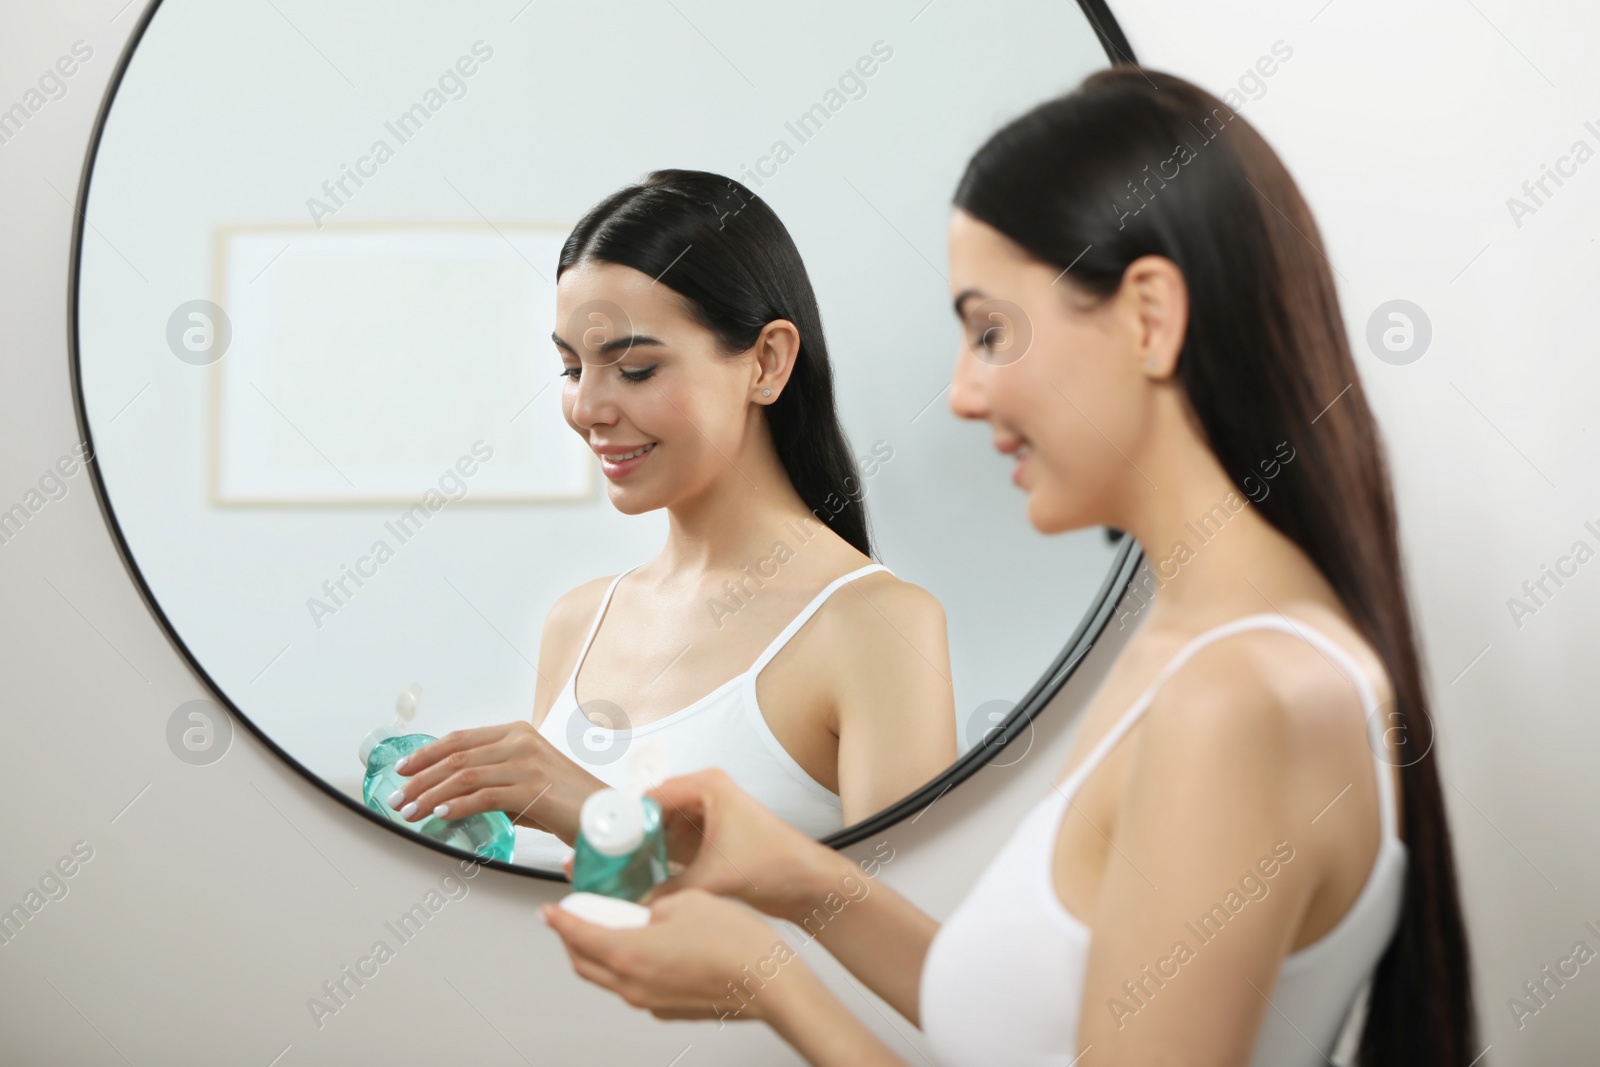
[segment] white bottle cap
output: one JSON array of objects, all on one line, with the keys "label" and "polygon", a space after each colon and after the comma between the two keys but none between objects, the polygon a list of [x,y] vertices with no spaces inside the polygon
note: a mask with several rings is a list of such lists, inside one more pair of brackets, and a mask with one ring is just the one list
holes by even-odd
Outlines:
[{"label": "white bottle cap", "polygon": [[666,775],[666,755],[658,745],[645,743],[637,746],[630,752],[626,785],[624,791],[637,798],[659,785]]},{"label": "white bottle cap", "polygon": [[603,855],[614,857],[624,856],[638,848],[644,837],[644,810],[639,798],[618,790],[606,788],[596,791],[586,798],[580,809],[580,833],[590,846]]},{"label": "white bottle cap", "polygon": [[410,724],[414,719],[419,709],[422,692],[422,688],[419,683],[414,682],[397,696],[395,704],[396,720],[396,726],[405,726]]},{"label": "white bottle cap", "polygon": [[380,726],[365,736],[358,746],[358,757],[363,767],[367,767],[372,751],[383,741],[406,733],[420,706],[422,687],[414,682],[399,694],[395,703],[395,723],[391,726]]}]

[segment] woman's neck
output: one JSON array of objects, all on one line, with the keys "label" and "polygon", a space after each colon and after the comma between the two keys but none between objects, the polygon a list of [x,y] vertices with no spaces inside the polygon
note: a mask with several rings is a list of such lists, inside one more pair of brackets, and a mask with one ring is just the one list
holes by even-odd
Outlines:
[{"label": "woman's neck", "polygon": [[673,573],[714,573],[736,571],[753,559],[770,555],[775,541],[806,540],[824,525],[813,516],[796,490],[771,446],[730,458],[724,473],[702,492],[668,508],[668,537],[659,559]]},{"label": "woman's neck", "polygon": [[[1323,602],[1332,598],[1331,590],[1306,554],[1262,515],[1258,503],[1228,477],[1208,447],[1198,440],[1137,457],[1141,468],[1158,489],[1140,479],[1138,497],[1126,501],[1116,524],[1130,533],[1144,550],[1156,589],[1156,619],[1231,617],[1244,613],[1284,611],[1284,604],[1309,597]],[[1282,484],[1260,478],[1255,495],[1263,501]]]}]

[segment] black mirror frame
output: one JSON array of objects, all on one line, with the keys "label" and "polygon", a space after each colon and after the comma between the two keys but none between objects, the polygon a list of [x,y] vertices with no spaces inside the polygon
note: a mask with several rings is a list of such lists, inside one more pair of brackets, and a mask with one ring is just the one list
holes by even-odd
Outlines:
[{"label": "black mirror frame", "polygon": [[[68,327],[70,371],[75,415],[97,503],[126,569],[148,607],[179,654],[205,686],[211,697],[276,755],[343,806],[413,843],[492,869],[550,881],[565,882],[563,874],[479,857],[408,831],[372,811],[310,771],[239,710],[191,652],[163,610],[139,568],[112,509],[94,446],[83,395],[79,331],[79,281],[88,195],[95,161],[109,113],[129,63],[162,2],[154,0],[139,18],[111,76],[94,123],[79,181],[68,270]],[[1119,544],[1107,575],[1086,614],[1057,657],[993,735],[958,758],[944,772],[898,802],[868,818],[820,840],[822,844],[840,849],[884,830],[927,807],[978,771],[1013,740],[1022,735],[1062,687],[1103,631],[1141,562],[1142,553],[1130,535],[1109,531]],[[1076,0],[1113,65],[1135,63],[1132,50],[1104,0]]]}]

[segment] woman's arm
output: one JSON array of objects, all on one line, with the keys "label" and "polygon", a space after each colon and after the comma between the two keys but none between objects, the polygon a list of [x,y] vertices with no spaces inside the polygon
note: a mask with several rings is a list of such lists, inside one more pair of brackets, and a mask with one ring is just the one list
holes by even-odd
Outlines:
[{"label": "woman's arm", "polygon": [[920,981],[924,961],[938,923],[893,889],[865,876],[861,868],[842,854],[818,845],[827,854],[816,856],[806,895],[790,905],[782,916],[824,946],[851,973],[909,1021],[920,1027]]},{"label": "woman's arm", "polygon": [[957,757],[956,723],[945,612],[938,600],[924,589],[902,581],[873,582],[869,580],[850,583],[835,594],[829,633],[838,721],[838,782],[846,826],[884,809],[919,788],[946,769]]},{"label": "woman's arm", "polygon": [[815,1067],[904,1067],[905,1061],[898,1057],[825,987],[810,969],[799,963],[798,969],[768,1007],[765,1021]]},{"label": "woman's arm", "polygon": [[[1087,897],[1085,919],[1093,930],[1077,1035],[1080,1049],[1093,1046],[1095,1062],[1108,1065],[1166,1063],[1219,1067],[1248,1062],[1264,1017],[1279,1010],[1270,1000],[1278,970],[1288,952],[1318,883],[1318,838],[1333,818],[1313,826],[1318,807],[1337,798],[1346,779],[1319,781],[1311,791],[1300,786],[1314,777],[1312,762],[1298,757],[1308,745],[1293,723],[1300,708],[1287,707],[1263,682],[1241,648],[1216,647],[1205,651],[1164,685],[1134,736],[1114,826],[1100,828],[1109,835],[1106,867],[1097,891]],[[1352,716],[1355,729],[1362,729],[1358,710],[1338,707]],[[1074,809],[1063,828],[1085,817]]]},{"label": "woman's arm", "polygon": [[914,1024],[918,1022],[918,992],[922,963],[938,924],[900,894],[869,876],[848,857],[809,838],[761,806],[719,769],[668,780],[650,794],[662,804],[672,858],[685,864],[684,870],[656,889],[650,903],[691,887],[740,899],[764,914],[792,922],[806,937],[817,940],[866,985]]},{"label": "woman's arm", "polygon": [[643,929],[613,930],[586,922],[556,906],[545,904],[540,913],[562,939],[575,971],[582,977],[618,994],[628,1003],[664,1019],[717,1019],[720,1025],[742,1021],[766,1021],[816,1067],[903,1067],[903,1062],[853,1015],[763,919],[739,902],[693,889],[672,894],[651,904],[651,922]]}]

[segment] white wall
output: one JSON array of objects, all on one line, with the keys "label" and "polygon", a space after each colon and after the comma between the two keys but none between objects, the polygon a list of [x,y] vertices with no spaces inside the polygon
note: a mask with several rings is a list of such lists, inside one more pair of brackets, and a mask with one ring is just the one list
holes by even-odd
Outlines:
[{"label": "white wall", "polygon": [[[1600,525],[1593,404],[1599,369],[1578,317],[1594,292],[1599,164],[1587,164],[1518,228],[1504,201],[1579,138],[1600,143],[1582,124],[1600,118],[1600,89],[1589,70],[1598,13],[1572,4],[1516,9],[1505,3],[1306,2],[1116,5],[1141,59],[1221,91],[1281,39],[1295,50],[1243,113],[1265,131],[1302,184],[1327,236],[1353,338],[1362,337],[1370,310],[1394,297],[1421,304],[1433,322],[1433,348],[1411,366],[1385,365],[1358,348],[1358,362],[1389,439],[1434,696],[1489,1051],[1482,1064],[1566,1064],[1588,1059],[1599,1035],[1600,976],[1589,966],[1519,1031],[1505,1002],[1600,921],[1600,860],[1595,849],[1598,674],[1591,648],[1600,618],[1600,564],[1586,565],[1518,628],[1505,605],[1522,584]],[[203,694],[148,614],[122,568],[82,474],[0,553],[0,680],[11,807],[0,860],[0,906],[9,908],[78,840],[95,855],[0,955],[0,1024],[7,1062],[278,1064],[419,1061],[669,1063],[692,1064],[794,1061],[760,1028],[655,1023],[572,978],[560,948],[531,910],[558,892],[553,885],[485,871],[320,1032],[311,1025],[304,1000],[381,935],[382,925],[436,885],[448,862],[344,811],[241,731],[221,763],[196,769],[171,758],[162,733],[174,707]],[[0,47],[0,106],[7,106],[77,38],[91,42],[96,55],[0,154],[7,237],[0,259],[5,345],[0,357],[0,507],[9,506],[75,443],[64,327],[71,203],[98,97],[136,13],[110,3],[8,4]],[[897,851],[883,878],[943,914],[1060,762],[1070,718],[1120,645],[1111,633],[1050,711],[1026,757],[1010,768],[992,767],[886,838]],[[912,1062],[921,1062],[888,1019],[835,976],[843,995]],[[973,56],[1004,76],[1003,48],[987,41]]]}]

